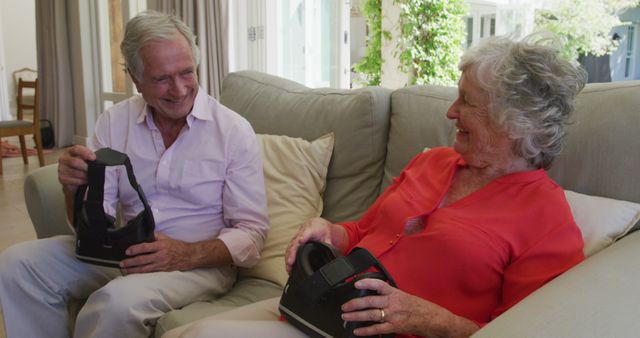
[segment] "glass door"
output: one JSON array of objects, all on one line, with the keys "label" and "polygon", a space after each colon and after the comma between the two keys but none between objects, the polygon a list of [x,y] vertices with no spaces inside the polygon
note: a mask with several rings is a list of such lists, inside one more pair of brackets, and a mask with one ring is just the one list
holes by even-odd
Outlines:
[{"label": "glass door", "polygon": [[130,97],[136,93],[134,86],[126,71],[123,58],[119,47],[123,37],[124,27],[127,21],[138,13],[146,9],[146,1],[140,0],[106,0],[108,1],[95,0],[97,30],[99,73],[97,78],[102,110],[106,109],[115,103]]},{"label": "glass door", "polygon": [[232,32],[230,40],[235,42],[230,51],[230,71],[249,69],[261,71],[287,78],[310,87],[326,87],[349,88],[349,2],[344,0],[237,0],[232,3],[230,17]]}]

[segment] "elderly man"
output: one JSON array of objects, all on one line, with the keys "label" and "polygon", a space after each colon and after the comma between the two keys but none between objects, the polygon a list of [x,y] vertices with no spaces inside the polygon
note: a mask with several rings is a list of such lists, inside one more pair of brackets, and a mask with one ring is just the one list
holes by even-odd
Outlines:
[{"label": "elderly man", "polygon": [[[126,153],[130,158],[140,184],[145,192],[156,221],[156,241],[130,246],[125,253],[130,257],[120,262],[120,269],[97,266],[78,261],[74,256],[74,237],[62,236],[21,243],[6,250],[0,257],[0,296],[8,337],[64,337],[73,332],[74,337],[149,337],[156,321],[163,313],[196,301],[223,294],[231,288],[235,280],[236,266],[249,267],[257,263],[268,229],[262,164],[255,134],[247,121],[209,96],[199,87],[196,73],[198,53],[193,34],[186,25],[175,18],[154,12],[145,12],[132,19],[127,25],[121,48],[129,74],[141,94],[117,104],[99,117],[89,147],[73,146],[59,158],[59,178],[66,196],[68,216],[72,219],[73,197],[79,186],[87,183],[87,160],[95,159],[94,150],[107,147]],[[113,216],[118,202],[125,219],[140,210],[136,192],[129,185],[124,172],[108,171],[104,191],[105,211]],[[77,316],[75,328],[68,327],[67,302],[72,299],[88,299]]]}]

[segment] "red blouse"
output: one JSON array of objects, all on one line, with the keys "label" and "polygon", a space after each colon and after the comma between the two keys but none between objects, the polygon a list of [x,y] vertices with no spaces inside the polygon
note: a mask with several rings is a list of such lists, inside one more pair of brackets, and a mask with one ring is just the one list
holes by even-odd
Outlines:
[{"label": "red blouse", "polygon": [[451,184],[456,169],[466,165],[460,155],[450,148],[436,148],[416,157],[383,193],[359,221],[343,223],[349,238],[349,250],[356,246],[367,248],[383,263],[401,290],[438,304],[458,315],[474,321],[481,325],[491,320],[552,279],[583,260],[583,242],[580,230],[575,223],[561,187],[551,180],[543,169],[505,175],[458,201],[445,207],[438,207]]}]

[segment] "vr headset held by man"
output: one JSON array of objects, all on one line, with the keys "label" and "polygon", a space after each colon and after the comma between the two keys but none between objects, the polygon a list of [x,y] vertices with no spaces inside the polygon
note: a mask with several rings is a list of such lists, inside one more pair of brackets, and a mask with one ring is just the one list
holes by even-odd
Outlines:
[{"label": "vr headset held by man", "polygon": [[[362,248],[355,248],[348,256],[343,256],[332,246],[325,243],[310,241],[301,246],[297,251],[296,260],[287,283],[284,289],[279,306],[280,311],[287,321],[311,337],[355,337],[352,332],[355,328],[373,325],[376,322],[345,322],[341,317],[341,305],[354,298],[377,294],[373,291],[356,289],[354,283],[359,280],[367,278],[381,279],[395,287],[395,283],[381,263],[368,251]],[[393,337],[392,333],[383,337]],[[378,269],[371,273],[371,268]]]},{"label": "vr headset held by man", "polygon": [[[114,267],[118,267],[120,261],[128,257],[124,252],[129,246],[145,242],[153,242],[155,225],[153,215],[142,189],[136,180],[131,163],[126,154],[107,148],[96,151],[96,160],[88,162],[88,185],[80,186],[75,195],[73,225],[76,232],[76,257],[83,261],[94,264]],[[116,227],[115,218],[105,212],[103,207],[105,174],[106,166],[117,166],[123,164],[126,168],[128,180],[132,187],[138,194],[144,208],[136,217],[130,220],[123,227]]]}]

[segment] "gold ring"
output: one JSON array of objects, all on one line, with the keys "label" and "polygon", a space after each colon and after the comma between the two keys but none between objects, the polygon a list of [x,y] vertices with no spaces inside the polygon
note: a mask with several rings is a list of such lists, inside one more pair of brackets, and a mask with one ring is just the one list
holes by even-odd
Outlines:
[{"label": "gold ring", "polygon": [[385,315],[386,317],[385,313],[383,309],[380,309],[380,316],[381,314],[380,322],[385,322]]}]

